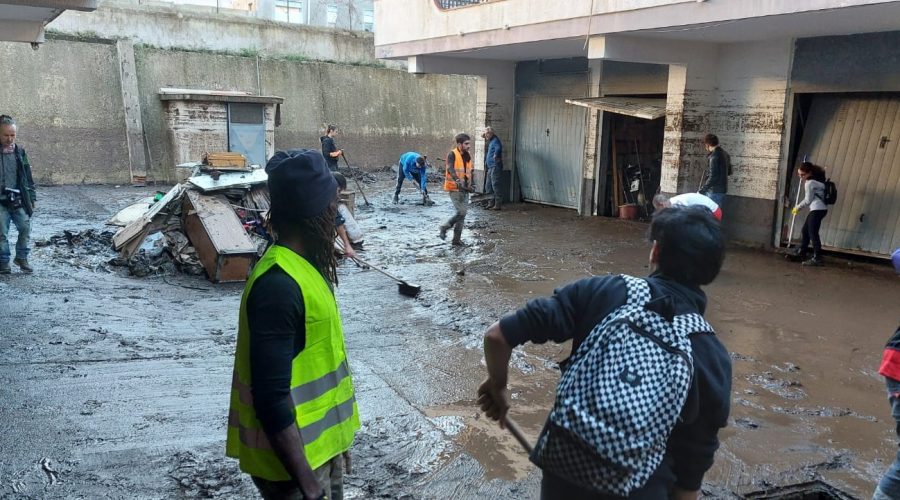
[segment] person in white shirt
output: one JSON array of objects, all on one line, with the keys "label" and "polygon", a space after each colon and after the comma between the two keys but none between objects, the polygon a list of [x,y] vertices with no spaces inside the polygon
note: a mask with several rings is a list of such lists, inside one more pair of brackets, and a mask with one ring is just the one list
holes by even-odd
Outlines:
[{"label": "person in white shirt", "polygon": [[[821,266],[823,262],[821,256],[821,241],[819,233],[822,221],[827,214],[827,205],[825,201],[825,170],[820,166],[804,161],[798,169],[797,174],[803,183],[805,195],[803,200],[792,209],[792,214],[796,216],[802,208],[809,207],[809,211],[802,229],[802,235],[801,244],[795,256],[805,266]],[[809,260],[805,259],[811,242],[813,247],[813,255]]]},{"label": "person in white shirt", "polygon": [[700,193],[686,193],[672,197],[662,194],[656,195],[653,199],[653,205],[656,212],[674,206],[686,207],[689,206],[701,206],[707,208],[720,223],[722,219],[722,211],[720,206],[710,198]]}]

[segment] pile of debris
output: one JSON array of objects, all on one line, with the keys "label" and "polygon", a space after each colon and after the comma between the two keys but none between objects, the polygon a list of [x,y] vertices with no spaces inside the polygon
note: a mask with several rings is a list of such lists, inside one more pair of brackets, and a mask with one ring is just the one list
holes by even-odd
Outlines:
[{"label": "pile of debris", "polygon": [[269,240],[263,222],[269,207],[267,175],[261,167],[248,165],[243,155],[232,153],[207,153],[202,163],[196,163],[191,176],[165,193],[158,193],[156,197],[143,200],[120,211],[107,223],[121,227],[112,238],[112,246],[118,253],[118,263],[129,267],[134,274],[139,276],[152,273],[166,261],[173,261],[178,269],[189,274],[205,273],[212,282],[245,281],[258,257],[264,252]]}]

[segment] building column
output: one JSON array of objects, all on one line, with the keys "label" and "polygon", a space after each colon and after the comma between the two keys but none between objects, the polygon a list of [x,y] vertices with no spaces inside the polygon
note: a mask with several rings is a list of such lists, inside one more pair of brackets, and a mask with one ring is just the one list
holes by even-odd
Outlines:
[{"label": "building column", "polygon": [[[584,156],[582,170],[582,184],[580,201],[578,209],[579,215],[593,215],[596,204],[595,193],[596,176],[598,165],[601,127],[602,111],[590,107],[587,111],[585,133]],[[586,92],[586,97],[600,97],[602,74],[602,60],[590,60],[589,65],[589,83]]]}]

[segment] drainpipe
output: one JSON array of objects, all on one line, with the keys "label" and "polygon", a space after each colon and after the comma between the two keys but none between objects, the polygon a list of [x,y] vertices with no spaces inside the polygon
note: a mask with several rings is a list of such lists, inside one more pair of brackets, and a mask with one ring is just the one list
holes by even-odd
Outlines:
[{"label": "drainpipe", "polygon": [[312,0],[307,0],[306,3],[306,25],[309,26],[311,21]]}]

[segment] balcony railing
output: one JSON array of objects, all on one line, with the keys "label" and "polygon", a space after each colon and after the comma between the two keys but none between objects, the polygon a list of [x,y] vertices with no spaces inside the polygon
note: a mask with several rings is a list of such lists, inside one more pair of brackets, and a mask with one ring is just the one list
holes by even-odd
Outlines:
[{"label": "balcony railing", "polygon": [[480,4],[498,1],[501,0],[434,0],[437,7],[441,10],[450,10]]}]

